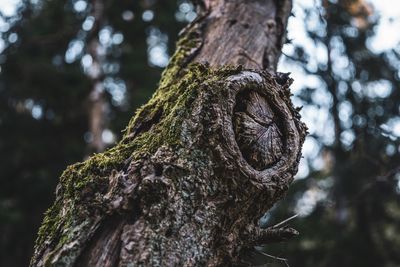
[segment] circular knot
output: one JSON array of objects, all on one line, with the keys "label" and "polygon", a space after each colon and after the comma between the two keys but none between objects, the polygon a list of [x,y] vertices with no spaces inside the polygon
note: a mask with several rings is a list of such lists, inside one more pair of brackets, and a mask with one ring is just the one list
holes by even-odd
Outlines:
[{"label": "circular knot", "polygon": [[233,120],[234,129],[238,145],[241,151],[243,156],[252,167],[258,170],[263,170],[270,167],[278,161],[282,157],[284,148],[282,139],[283,137],[279,124],[279,117],[268,102],[266,98],[254,91],[249,91],[238,94]]},{"label": "circular knot", "polygon": [[234,166],[255,185],[261,188],[271,188],[275,186],[283,187],[277,183],[285,185],[289,183],[297,169],[301,154],[301,148],[306,132],[306,127],[301,123],[298,111],[291,104],[289,86],[292,79],[277,79],[276,76],[266,71],[244,70],[237,74],[228,77],[225,81],[224,86],[227,90],[225,96],[218,99],[222,108],[219,111],[219,125],[223,125],[222,130],[223,143],[220,150],[227,162],[228,166]]}]

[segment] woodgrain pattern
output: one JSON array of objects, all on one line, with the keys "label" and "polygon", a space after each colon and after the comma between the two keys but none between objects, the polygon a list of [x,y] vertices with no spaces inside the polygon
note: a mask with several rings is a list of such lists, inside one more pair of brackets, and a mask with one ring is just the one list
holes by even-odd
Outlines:
[{"label": "woodgrain pattern", "polygon": [[203,47],[194,60],[196,62],[207,62],[211,65],[218,66],[230,64],[235,65],[240,65],[250,68],[275,70],[279,59],[280,51],[286,35],[286,30],[287,18],[291,8],[291,1],[284,0],[280,1],[262,1],[258,0],[240,1],[220,1],[210,0],[205,2],[203,12],[208,12],[208,15],[203,19],[205,24]]},{"label": "woodgrain pattern", "polygon": [[258,170],[262,170],[270,167],[279,160],[283,152],[283,140],[284,136],[279,128],[278,123],[280,119],[279,115],[274,112],[272,108],[265,98],[253,91],[241,96],[237,104],[234,116],[234,125],[238,143],[243,155],[252,166]]}]

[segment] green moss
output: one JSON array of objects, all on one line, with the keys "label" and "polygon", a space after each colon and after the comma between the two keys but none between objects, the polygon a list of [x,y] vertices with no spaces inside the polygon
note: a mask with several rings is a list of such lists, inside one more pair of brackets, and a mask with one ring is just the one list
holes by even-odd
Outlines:
[{"label": "green moss", "polygon": [[53,237],[55,234],[60,221],[60,203],[55,202],[51,208],[50,208],[46,211],[44,219],[40,228],[39,229],[38,233],[38,237],[36,241],[37,244],[42,244],[48,236],[49,236]]},{"label": "green moss", "polygon": [[186,33],[187,34],[181,37],[177,43],[177,49],[171,59],[167,67],[163,73],[160,82],[160,88],[164,88],[169,86],[170,84],[174,84],[179,73],[185,66],[186,61],[191,54],[196,50],[200,48],[202,44],[202,38],[199,33],[195,30],[191,30]]},{"label": "green moss", "polygon": [[[205,81],[209,84],[220,81],[228,76],[239,72],[242,68],[228,67],[217,69],[210,69],[207,65],[195,64],[186,66],[186,62],[193,52],[201,46],[201,39],[196,30],[190,30],[180,40],[177,45],[177,50],[163,74],[158,89],[148,103],[140,108],[127,126],[123,139],[114,147],[103,153],[95,154],[85,161],[68,167],[61,176],[55,203],[46,213],[36,241],[35,253],[40,253],[33,258],[40,256],[44,248],[52,250],[45,260],[49,265],[54,256],[63,245],[79,239],[83,242],[88,230],[94,222],[94,214],[98,217],[104,216],[104,194],[108,191],[109,177],[112,171],[122,169],[128,158],[139,159],[152,154],[162,145],[180,148],[182,123],[186,116],[190,116],[193,104]],[[65,256],[68,260],[75,255],[76,251]],[[215,87],[207,90],[219,90]],[[77,235],[77,231],[84,231]]]},{"label": "green moss", "polygon": [[[165,72],[158,89],[148,103],[140,108],[129,124],[122,140],[114,147],[103,153],[95,154],[85,161],[68,167],[61,176],[56,202],[46,213],[36,241],[36,252],[49,246],[46,242],[54,242],[52,255],[65,244],[74,241],[76,229],[81,229],[83,220],[88,225],[93,224],[92,214],[103,217],[105,204],[104,195],[108,189],[110,175],[112,171],[122,169],[128,158],[138,159],[155,152],[160,146],[165,145],[178,148],[181,144],[182,121],[190,115],[193,103],[201,90],[204,90],[204,82],[211,87],[228,76],[239,72],[241,68],[228,67],[217,69],[211,69],[207,66],[199,64],[188,65],[184,70],[178,70],[179,66],[171,65]],[[218,85],[213,88],[207,87],[207,90],[219,90]],[[176,55],[175,63],[183,61]],[[140,127],[147,124],[147,127]]]}]

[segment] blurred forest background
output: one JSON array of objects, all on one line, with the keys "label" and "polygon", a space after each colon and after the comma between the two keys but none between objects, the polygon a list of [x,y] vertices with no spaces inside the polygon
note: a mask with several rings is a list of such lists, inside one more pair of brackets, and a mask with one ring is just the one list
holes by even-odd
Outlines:
[{"label": "blurred forest background", "polygon": [[[45,210],[51,205],[59,176],[68,164],[83,160],[90,154],[102,151],[116,142],[136,109],[151,96],[174,48],[174,44],[181,28],[197,16],[191,2],[184,0],[90,0],[1,0],[0,12],[0,266],[28,266],[37,231]],[[301,232],[301,236],[289,242],[256,249],[249,257],[249,261],[267,266],[284,266],[285,262],[267,257],[265,253],[285,258],[291,266],[400,266],[400,82],[400,12],[396,14],[387,11],[400,9],[399,1],[327,0],[295,0],[293,12],[288,29],[288,42],[285,46],[278,71],[291,72],[295,82],[293,86],[293,102],[302,108],[303,119],[308,125],[310,133],[306,141],[299,173],[286,198],[260,220],[261,225],[275,224],[294,214],[299,214],[290,224]]]}]

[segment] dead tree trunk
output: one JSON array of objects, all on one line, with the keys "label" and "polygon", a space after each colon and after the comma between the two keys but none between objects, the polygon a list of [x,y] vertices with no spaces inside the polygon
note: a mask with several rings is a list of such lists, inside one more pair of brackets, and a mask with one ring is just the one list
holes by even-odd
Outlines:
[{"label": "dead tree trunk", "polygon": [[162,77],[158,89],[150,101],[138,111],[127,127],[125,135],[117,146],[101,154],[96,154],[84,162],[69,167],[61,177],[54,204],[47,213],[39,233],[31,266],[228,266],[237,263],[241,250],[268,241],[272,232],[259,229],[257,223],[261,215],[283,196],[297,170],[301,147],[305,134],[305,126],[300,122],[297,110],[293,108],[289,98],[290,79],[284,75],[273,74],[285,36],[285,29],[291,1],[257,0],[248,1],[234,0],[200,0],[200,16],[182,32],[176,51]]}]

